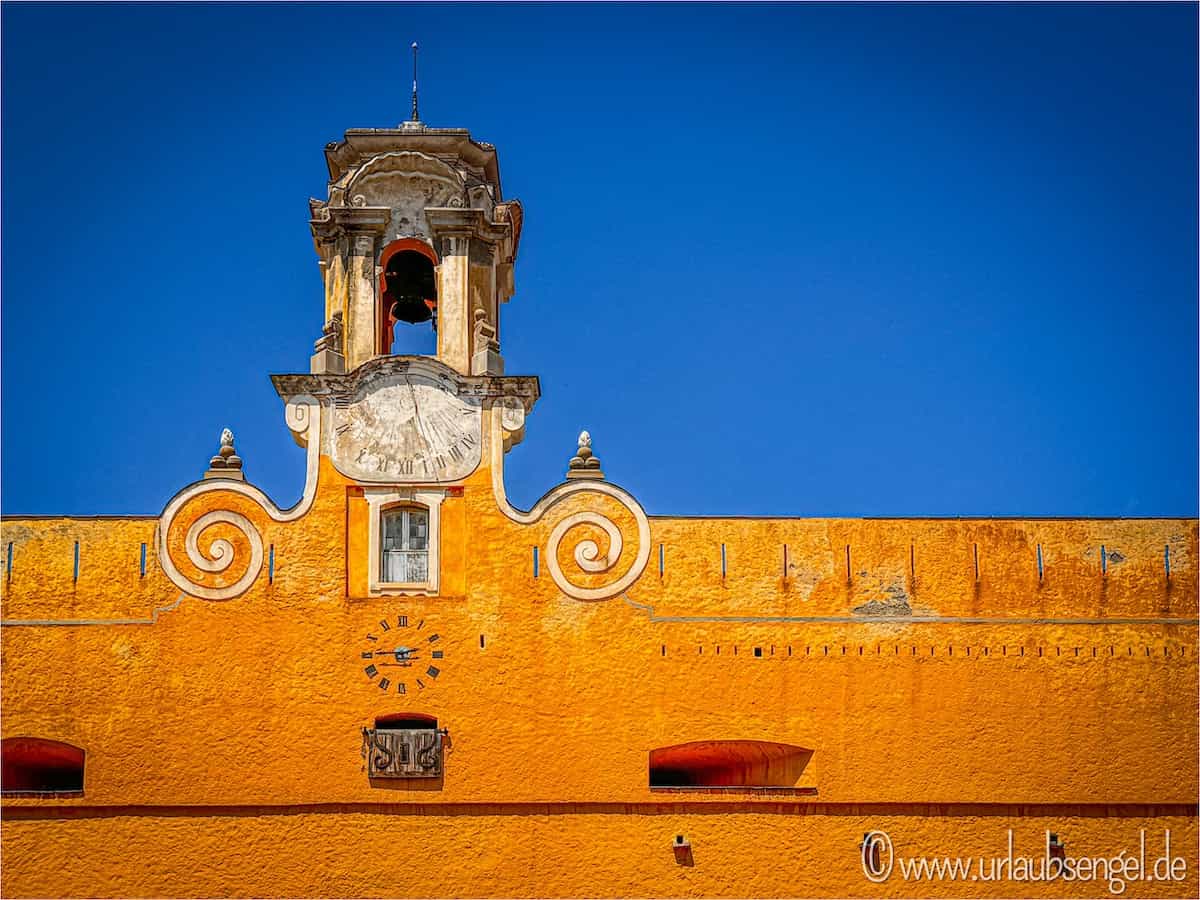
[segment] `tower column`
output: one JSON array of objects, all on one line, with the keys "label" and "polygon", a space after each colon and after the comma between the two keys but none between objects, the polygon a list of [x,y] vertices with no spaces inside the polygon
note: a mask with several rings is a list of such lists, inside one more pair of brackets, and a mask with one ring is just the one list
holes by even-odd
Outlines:
[{"label": "tower column", "polygon": [[348,234],[348,263],[347,270],[349,312],[345,324],[345,349],[348,370],[352,371],[374,355],[376,318],[375,275],[375,236],[369,232],[353,231]]},{"label": "tower column", "polygon": [[[441,260],[438,273],[438,358],[462,374],[472,374],[472,360],[479,348],[473,345],[481,320],[494,345],[497,313],[495,266],[495,246],[512,235],[509,224],[492,222],[482,210],[467,208],[426,208],[425,215]],[[499,353],[492,350],[494,361],[488,367],[502,371]],[[475,314],[482,310],[482,318]]]},{"label": "tower column", "polygon": [[345,281],[344,348],[347,370],[351,371],[375,356],[378,338],[376,334],[377,320],[377,263],[380,238],[390,222],[390,210],[383,208],[358,208],[333,210],[333,220],[340,234],[338,260],[333,267],[334,283]]},{"label": "tower column", "polygon": [[467,326],[468,266],[469,237],[461,232],[441,238],[441,260],[438,270],[439,293],[438,306],[438,338],[437,357],[459,372],[469,373],[470,344]]}]

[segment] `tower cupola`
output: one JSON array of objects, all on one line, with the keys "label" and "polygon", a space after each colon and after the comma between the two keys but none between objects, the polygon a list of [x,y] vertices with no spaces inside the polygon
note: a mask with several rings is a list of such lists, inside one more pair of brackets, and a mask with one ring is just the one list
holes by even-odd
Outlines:
[{"label": "tower cupola", "polygon": [[310,201],[312,234],[324,280],[326,333],[313,360],[313,373],[348,373],[374,357],[413,352],[433,356],[461,374],[503,374],[500,338],[499,308],[514,292],[513,267],[520,238],[522,211],[519,201],[503,199],[496,151],[493,145],[473,140],[466,129],[431,128],[418,121],[408,121],[393,129],[352,129],[339,141],[327,145],[325,154],[329,172],[328,199]]}]

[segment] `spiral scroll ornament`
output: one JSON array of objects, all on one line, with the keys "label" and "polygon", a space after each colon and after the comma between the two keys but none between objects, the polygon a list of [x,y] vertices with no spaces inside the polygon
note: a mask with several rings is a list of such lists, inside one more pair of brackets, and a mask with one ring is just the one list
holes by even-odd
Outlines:
[{"label": "spiral scroll ornament", "polygon": [[637,530],[636,552],[631,567],[620,577],[609,583],[594,587],[581,586],[570,581],[558,563],[559,551],[573,528],[580,525],[595,525],[607,535],[608,547],[603,556],[596,541],[585,538],[574,545],[572,554],[574,561],[584,573],[595,574],[609,572],[617,568],[625,549],[621,531],[611,519],[599,512],[583,511],[567,516],[555,525],[548,538],[546,552],[546,565],[554,582],[565,594],[578,600],[591,601],[607,599],[624,591],[641,575],[648,561],[650,552],[650,533],[648,519],[639,504],[626,491],[606,483],[576,483],[562,486],[561,493],[553,492],[545,500],[558,493],[546,509],[568,496],[586,492],[594,492],[613,497],[633,516]]},{"label": "spiral scroll ornament", "polygon": [[[231,599],[245,593],[261,573],[264,559],[263,537],[251,518],[232,508],[216,508],[203,513],[188,524],[183,543],[184,554],[191,566],[218,582],[233,573],[242,573],[230,584],[207,584],[194,580],[181,572],[172,556],[172,543],[168,538],[187,522],[188,517],[180,514],[197,500],[215,492],[240,495],[258,506],[270,519],[281,523],[293,521],[307,513],[316,494],[320,439],[320,406],[315,398],[305,395],[288,400],[284,418],[298,443],[307,447],[305,487],[299,502],[289,510],[281,510],[260,489],[235,478],[227,469],[216,465],[217,456],[205,479],[182,490],[168,503],[160,518],[158,529],[159,560],[168,578],[183,591],[199,598],[218,601]],[[241,560],[233,542],[219,535],[206,545],[204,533],[215,526],[228,526],[243,536],[248,549]],[[232,446],[232,434],[228,435],[228,445],[223,433],[223,446]]]},{"label": "spiral scroll ornament", "polygon": [[[590,576],[619,571],[622,559],[628,551],[622,529],[607,515],[597,510],[585,510],[572,513],[556,523],[549,533],[544,559],[552,579],[560,590],[571,598],[584,601],[604,600],[622,593],[641,576],[649,559],[651,548],[650,525],[645,512],[633,496],[623,489],[604,480],[599,461],[592,452],[590,435],[585,431],[579,437],[579,449],[568,465],[567,482],[551,490],[527,512],[517,510],[508,502],[503,485],[503,448],[499,440],[493,440],[491,466],[494,496],[501,511],[514,522],[529,526],[539,521],[568,498],[593,494],[613,499],[631,515],[636,531],[636,542],[631,565],[619,576],[606,583],[586,585],[577,584],[569,579],[559,563],[559,552],[570,539],[572,530],[579,526],[592,526],[602,531],[607,540],[607,550],[602,552],[600,545],[590,537],[584,537],[571,547],[571,556],[580,570]],[[493,407],[492,435],[503,434],[503,409],[497,404]]]}]

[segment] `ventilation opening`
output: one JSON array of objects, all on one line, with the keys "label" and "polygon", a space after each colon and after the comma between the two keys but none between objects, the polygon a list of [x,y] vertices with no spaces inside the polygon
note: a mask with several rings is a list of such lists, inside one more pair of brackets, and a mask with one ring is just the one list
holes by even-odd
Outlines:
[{"label": "ventilation opening", "polygon": [[5,794],[20,793],[82,793],[85,750],[61,742],[31,737],[17,737],[0,740],[0,791]]},{"label": "ventilation opening", "polygon": [[386,354],[405,354],[430,355],[436,352],[436,330],[437,292],[434,262],[427,249],[399,248],[384,258],[383,283],[381,293],[381,320],[383,340],[380,352]]},{"label": "ventilation opening", "polygon": [[797,746],[770,742],[737,740],[696,742],[656,749],[650,752],[649,783],[650,788],[777,788],[790,790],[808,786],[809,779],[803,779],[813,752]]},{"label": "ventilation opening", "polygon": [[414,713],[398,713],[380,716],[375,718],[375,730],[428,729],[437,729],[437,717]]}]

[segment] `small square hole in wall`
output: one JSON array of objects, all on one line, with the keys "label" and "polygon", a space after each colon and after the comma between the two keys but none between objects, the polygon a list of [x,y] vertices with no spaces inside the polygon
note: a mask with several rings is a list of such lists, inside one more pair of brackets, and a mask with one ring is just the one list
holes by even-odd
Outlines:
[{"label": "small square hole in wall", "polygon": [[754,655],[757,659],[762,657],[762,647],[754,647]]}]

